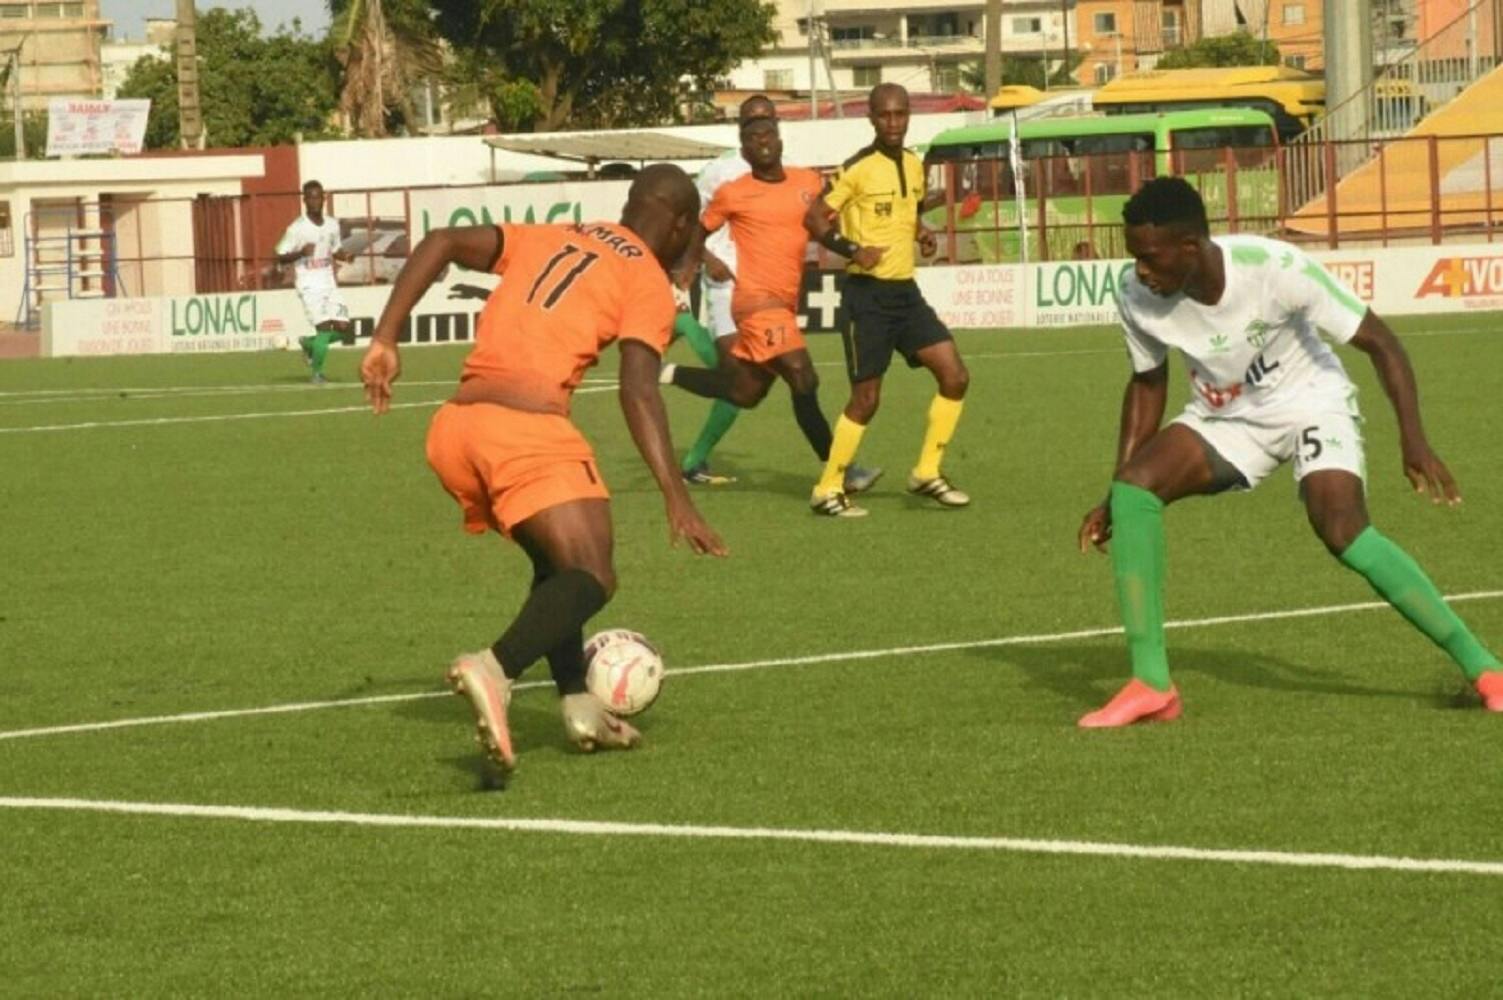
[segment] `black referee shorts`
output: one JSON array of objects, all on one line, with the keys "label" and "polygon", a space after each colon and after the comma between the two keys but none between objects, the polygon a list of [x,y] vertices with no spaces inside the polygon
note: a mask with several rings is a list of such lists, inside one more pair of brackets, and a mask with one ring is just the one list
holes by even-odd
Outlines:
[{"label": "black referee shorts", "polygon": [[856,382],[881,376],[887,371],[894,351],[901,352],[910,367],[919,367],[917,355],[923,348],[952,339],[951,333],[924,298],[914,280],[884,280],[865,275],[848,275],[843,286],[842,301],[844,316],[843,342],[850,381]]}]

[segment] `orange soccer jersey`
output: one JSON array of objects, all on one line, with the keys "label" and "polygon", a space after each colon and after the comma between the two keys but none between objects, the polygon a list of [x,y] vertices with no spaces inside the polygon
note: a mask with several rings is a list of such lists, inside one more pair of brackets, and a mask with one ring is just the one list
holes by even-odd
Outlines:
[{"label": "orange soccer jersey", "polygon": [[567,414],[571,394],[603,349],[618,337],[642,341],[660,354],[669,346],[676,310],[667,278],[659,262],[637,236],[619,224],[602,223],[581,225],[501,225],[504,249],[495,269],[504,279],[488,300],[478,323],[475,345],[464,364],[461,380],[481,379],[496,386],[521,409]]},{"label": "orange soccer jersey", "polygon": [[713,232],[729,221],[736,249],[737,263],[731,310],[737,321],[765,308],[780,308],[796,313],[808,239],[803,220],[810,204],[821,194],[822,182],[818,173],[810,169],[787,167],[782,182],[761,181],[749,173],[718,187],[701,219],[705,229]]},{"label": "orange soccer jersey", "polygon": [[657,260],[635,235],[619,225],[504,225],[504,249],[495,269],[504,277],[482,312],[475,345],[465,362],[462,382],[481,381],[495,404],[449,402],[433,417],[427,440],[427,459],[444,486],[462,508],[465,531],[496,529],[510,536],[512,529],[543,509],[576,500],[608,498],[589,443],[566,416],[572,392],[604,347],[619,337],[641,340],[660,354],[668,344],[676,311],[667,279]]}]

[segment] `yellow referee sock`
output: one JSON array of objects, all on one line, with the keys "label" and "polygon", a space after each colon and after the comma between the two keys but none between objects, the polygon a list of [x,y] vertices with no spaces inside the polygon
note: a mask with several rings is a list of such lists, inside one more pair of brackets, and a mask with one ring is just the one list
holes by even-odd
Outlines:
[{"label": "yellow referee sock", "polygon": [[913,471],[914,477],[920,480],[932,479],[940,475],[940,465],[944,450],[954,434],[963,408],[963,400],[950,400],[937,394],[929,407],[927,428],[918,462]]},{"label": "yellow referee sock", "polygon": [[833,438],[829,456],[818,484],[815,488],[815,496],[825,496],[844,489],[844,478],[847,467],[853,462],[866,427],[851,420],[842,412],[833,430]]}]

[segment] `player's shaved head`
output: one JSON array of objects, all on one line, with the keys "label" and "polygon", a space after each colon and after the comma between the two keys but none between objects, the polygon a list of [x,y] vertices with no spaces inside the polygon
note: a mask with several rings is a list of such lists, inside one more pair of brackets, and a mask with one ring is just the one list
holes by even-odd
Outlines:
[{"label": "player's shaved head", "polygon": [[654,201],[674,214],[690,213],[697,214],[700,208],[698,191],[689,175],[678,166],[668,163],[655,163],[647,166],[638,173],[628,192],[627,200],[628,210],[635,202],[644,205]]},{"label": "player's shaved head", "polygon": [[749,97],[742,101],[738,108],[737,124],[744,126],[750,122],[761,119],[773,119],[777,117],[775,104],[765,95],[757,94]]},{"label": "player's shaved head", "polygon": [[666,163],[650,164],[639,172],[630,186],[621,222],[643,239],[665,267],[670,267],[682,256],[697,225],[700,207],[699,193],[690,177],[678,166]]},{"label": "player's shaved head", "polygon": [[871,90],[868,100],[869,111],[874,114],[887,107],[898,107],[904,109],[909,108],[909,95],[904,87],[896,83],[880,83]]}]

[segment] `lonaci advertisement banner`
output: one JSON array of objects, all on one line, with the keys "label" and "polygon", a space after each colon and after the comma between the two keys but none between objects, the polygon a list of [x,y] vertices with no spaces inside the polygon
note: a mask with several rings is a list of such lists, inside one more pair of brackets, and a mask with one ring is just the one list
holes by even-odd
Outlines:
[{"label": "lonaci advertisement banner", "polygon": [[[92,299],[49,303],[44,311],[42,352],[49,356],[248,351],[285,348],[310,330],[295,291],[284,290],[157,298]],[[951,328],[959,330],[1003,330],[1026,333],[1028,329],[1117,323],[1115,296],[1132,265],[1128,260],[921,268],[915,277],[927,301]],[[1381,315],[1393,315],[1503,309],[1503,244],[1317,251],[1310,254]],[[472,340],[478,314],[495,282],[495,276],[456,271],[434,287],[417,303],[401,341],[412,344],[462,343]],[[800,306],[800,322],[808,332],[832,331],[842,327],[842,271],[806,272]],[[368,338],[388,296],[389,285],[342,288],[359,339]],[[455,203],[448,212],[508,210],[506,205],[463,206]]]}]

